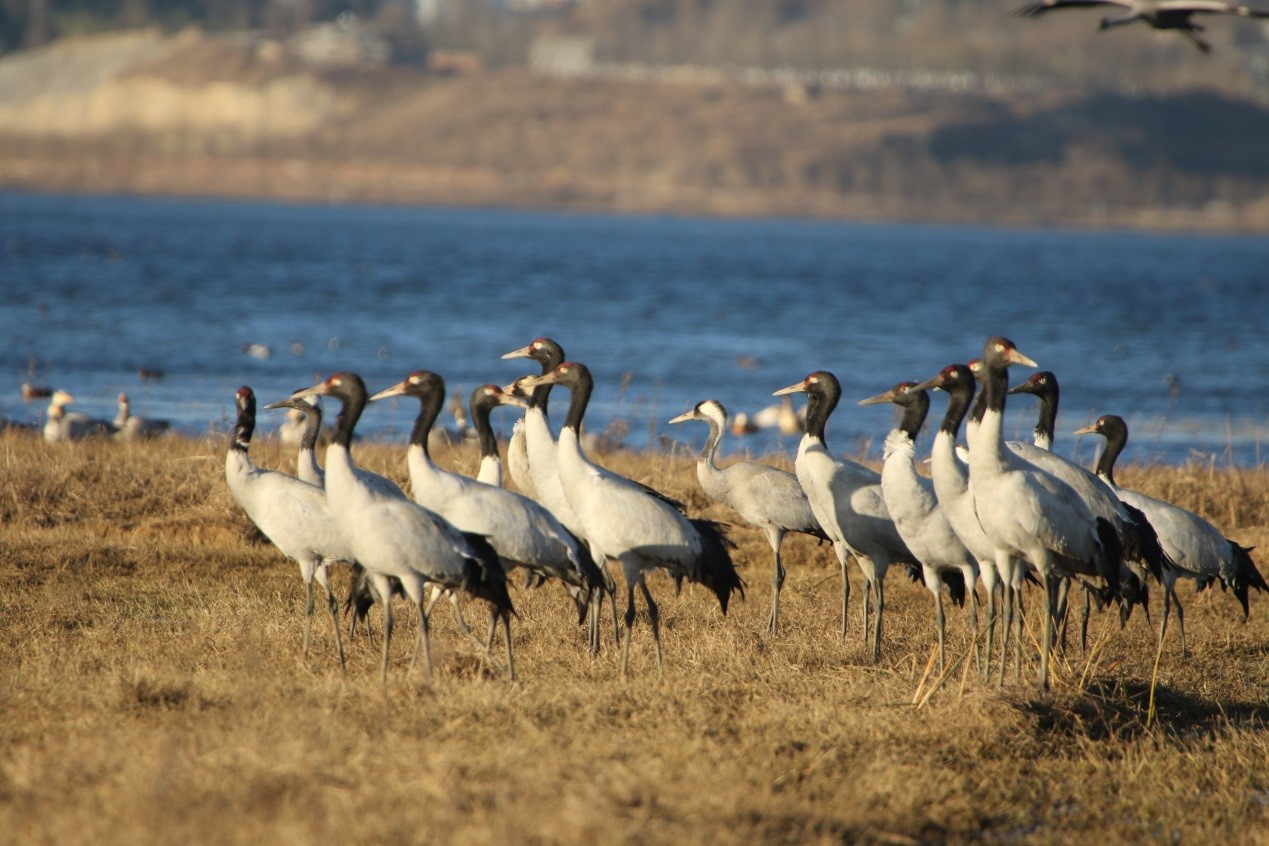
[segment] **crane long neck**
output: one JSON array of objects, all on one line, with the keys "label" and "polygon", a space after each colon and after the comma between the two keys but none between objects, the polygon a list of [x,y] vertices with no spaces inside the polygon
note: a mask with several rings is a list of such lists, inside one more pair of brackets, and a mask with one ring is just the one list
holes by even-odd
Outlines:
[{"label": "crane long neck", "polygon": [[987,408],[987,392],[984,384],[984,388],[979,392],[972,409],[970,416],[971,421],[976,424],[981,423]]},{"label": "crane long neck", "polygon": [[1104,433],[1106,440],[1105,448],[1099,458],[1095,472],[1112,485],[1116,484],[1113,476],[1115,463],[1125,446],[1127,438],[1126,433],[1117,429],[1113,429]]},{"label": "crane long neck", "polygon": [[420,447],[425,457],[430,460],[430,455],[428,443],[430,432],[440,412],[445,392],[441,390],[430,390],[424,393],[417,395],[420,402],[420,409],[415,421],[410,438],[410,445]]},{"label": "crane long neck", "polygon": [[498,446],[490,420],[492,407],[486,403],[477,402],[472,404],[471,409],[473,424],[478,436],[482,459],[488,457],[499,458]]},{"label": "crane long neck", "polygon": [[930,403],[927,392],[923,390],[912,394],[909,402],[903,406],[904,412],[898,427],[902,431],[914,442],[928,414]]},{"label": "crane long neck", "polygon": [[[531,408],[538,408],[545,414],[547,413],[549,397],[552,387],[551,383],[536,387],[531,393],[529,401]],[[555,369],[559,364],[563,363],[563,355],[555,355],[552,350],[548,349],[539,361],[541,369],[541,375],[545,375]]]},{"label": "crane long neck", "polygon": [[1059,399],[1056,388],[1038,395],[1039,403],[1038,421],[1033,433],[1037,439],[1043,439],[1050,444],[1054,442],[1055,425]]},{"label": "crane long neck", "polygon": [[588,371],[580,371],[576,380],[571,386],[571,398],[567,415],[564,424],[564,428],[570,428],[580,437],[581,424],[593,389],[593,380]]},{"label": "crane long neck", "polygon": [[708,439],[701,455],[701,459],[711,471],[717,472],[719,469],[715,462],[717,451],[720,445],[723,434],[721,425],[711,418],[705,418],[710,430]]},{"label": "crane long neck", "polygon": [[364,384],[359,384],[355,382],[342,387],[338,396],[341,401],[341,408],[332,437],[332,442],[342,447],[346,450],[350,450],[353,433],[367,402],[367,396]]},{"label": "crane long neck", "polygon": [[808,398],[805,435],[816,439],[825,444],[825,428],[827,420],[839,401],[840,389],[836,391],[827,390],[808,392]]},{"label": "crane long neck", "polygon": [[311,405],[304,410],[305,418],[305,427],[302,434],[300,450],[315,451],[322,422],[323,413],[319,405]]},{"label": "crane long neck", "polygon": [[975,392],[975,387],[974,383],[955,385],[948,391],[949,395],[948,405],[940,427],[941,431],[949,433],[954,442],[971,403]]},{"label": "crane long neck", "polygon": [[244,453],[248,451],[255,425],[255,402],[253,396],[239,409],[231,443],[230,449]]}]

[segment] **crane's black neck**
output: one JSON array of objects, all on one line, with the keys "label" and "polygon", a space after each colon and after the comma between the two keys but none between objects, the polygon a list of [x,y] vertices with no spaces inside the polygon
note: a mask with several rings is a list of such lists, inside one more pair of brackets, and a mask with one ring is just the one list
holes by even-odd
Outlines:
[{"label": "crane's black neck", "polygon": [[255,426],[256,410],[256,403],[254,395],[248,388],[245,394],[240,393],[237,399],[238,413],[233,433],[230,449],[244,453],[248,452]]},{"label": "crane's black neck", "polygon": [[1006,363],[993,360],[984,359],[984,387],[979,401],[983,410],[979,415],[977,405],[974,411],[976,422],[981,422],[983,416],[988,409],[998,412],[1003,415],[1008,387],[1008,367]]},{"label": "crane's black neck", "polygon": [[593,388],[593,380],[589,370],[582,365],[574,365],[574,376],[568,383],[571,393],[571,397],[568,412],[564,424],[564,428],[571,428],[579,438],[583,419]]},{"label": "crane's black neck", "polygon": [[987,392],[984,384],[984,389],[979,391],[970,415],[970,419],[976,424],[981,423],[987,408]]},{"label": "crane's black neck", "polygon": [[305,408],[299,409],[305,414],[305,427],[302,434],[300,450],[315,451],[322,422],[323,414],[320,406],[305,402]]},{"label": "crane's black neck", "polygon": [[[565,361],[565,356],[562,347],[553,341],[544,341],[534,352],[532,357],[541,365],[541,376],[549,373]],[[545,414],[547,413],[549,396],[552,386],[551,384],[546,384],[537,387],[532,391],[529,402],[531,408],[538,408]]]},{"label": "crane's black neck", "polygon": [[905,433],[911,440],[915,440],[928,414],[930,403],[928,392],[924,390],[914,391],[910,390],[904,394],[904,398],[900,405],[903,411],[901,419],[897,428]]},{"label": "crane's black neck", "polygon": [[490,417],[492,411],[496,404],[488,397],[483,388],[479,387],[473,391],[469,403],[473,424],[478,436],[482,459],[486,457],[499,458],[498,444],[491,424]]},{"label": "crane's black neck", "polygon": [[972,379],[961,380],[945,389],[949,395],[948,405],[939,430],[951,435],[954,441],[958,435],[959,430],[973,400],[976,386]]},{"label": "crane's black neck", "polygon": [[827,420],[839,402],[841,394],[840,384],[834,375],[823,370],[816,375],[815,381],[806,391],[808,395],[805,435],[818,439],[822,443],[826,443],[825,430]]},{"label": "crane's black neck", "polygon": [[341,401],[341,409],[337,417],[332,439],[333,443],[341,446],[346,450],[350,450],[353,433],[367,402],[367,392],[361,377],[354,373],[344,373],[339,376],[338,384],[329,389],[330,394]]},{"label": "crane's black neck", "polygon": [[412,430],[409,443],[422,449],[424,456],[431,460],[428,442],[430,432],[441,410],[445,395],[444,381],[437,375],[436,382],[409,392],[420,400],[420,408]]},{"label": "crane's black neck", "polygon": [[1120,421],[1112,421],[1099,427],[1106,440],[1106,444],[1096,466],[1096,473],[1106,479],[1110,484],[1114,485],[1114,467],[1116,462],[1126,445],[1128,434],[1126,426]]}]

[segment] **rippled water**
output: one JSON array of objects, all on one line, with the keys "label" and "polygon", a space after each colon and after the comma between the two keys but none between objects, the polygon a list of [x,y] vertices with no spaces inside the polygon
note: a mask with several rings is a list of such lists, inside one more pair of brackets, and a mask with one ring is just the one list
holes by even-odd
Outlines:
[{"label": "rippled water", "polygon": [[[770,393],[821,367],[838,373],[846,395],[828,430],[834,450],[877,454],[892,417],[887,409],[854,407],[854,401],[976,355],[988,334],[1006,334],[1063,383],[1058,449],[1069,455],[1078,448],[1070,432],[1098,413],[1119,412],[1132,426],[1131,458],[1177,462],[1200,456],[1258,465],[1266,422],[1269,239],[780,221],[724,221],[481,210],[382,208],[0,194],[0,328],[7,388],[0,385],[0,416],[42,419],[43,403],[23,404],[18,389],[36,360],[36,381],[70,390],[80,411],[113,418],[115,394],[128,390],[136,414],[168,418],[192,434],[225,424],[237,386],[248,383],[267,402],[336,369],[357,369],[375,391],[420,368],[434,369],[465,394],[482,381],[504,384],[528,369],[498,356],[546,333],[597,376],[591,427],[624,420],[634,446],[668,431],[664,421],[708,396],[750,413],[772,402]],[[403,403],[368,409],[361,429],[374,437],[400,436],[415,409]],[[1026,437],[1034,422],[1035,400],[1025,396],[1010,404],[1010,434]],[[768,435],[730,443],[760,452],[797,443]],[[699,445],[704,427],[675,427],[673,435]],[[247,343],[266,344],[273,354],[263,361],[243,353]],[[165,371],[162,380],[139,381],[141,367]],[[1082,439],[1078,454],[1090,457],[1093,439]],[[510,412],[499,412],[496,423],[509,431]]]}]

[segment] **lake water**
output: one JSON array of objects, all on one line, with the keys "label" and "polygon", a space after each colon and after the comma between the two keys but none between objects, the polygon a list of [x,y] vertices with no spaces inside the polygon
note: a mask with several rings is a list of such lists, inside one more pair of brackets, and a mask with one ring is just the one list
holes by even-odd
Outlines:
[{"label": "lake water", "polygon": [[[44,402],[22,403],[19,389],[34,358],[37,382],[71,391],[81,412],[113,418],[117,392],[128,391],[136,414],[170,419],[189,434],[225,427],[236,387],[248,383],[265,403],[341,368],[359,371],[374,392],[416,369],[435,369],[465,395],[480,382],[506,383],[533,368],[498,357],[542,334],[555,338],[597,377],[589,424],[597,432],[614,420],[628,423],[627,444],[660,443],[667,419],[710,396],[750,414],[774,401],[769,394],[822,367],[843,380],[844,402],[829,424],[829,445],[838,452],[878,451],[893,418],[888,408],[855,408],[854,401],[980,354],[987,335],[1004,334],[1062,382],[1058,451],[1089,459],[1097,441],[1068,434],[1099,413],[1121,413],[1132,428],[1129,459],[1178,463],[1192,459],[1261,464],[1269,411],[1269,238],[775,221],[734,221],[525,212],[46,196],[0,193],[0,332],[4,337],[0,416],[36,421],[43,417]],[[415,412],[410,402],[369,408],[360,431],[375,438],[400,437]],[[1029,438],[1037,403],[1024,396],[1009,405],[1009,434]],[[795,450],[797,438],[762,435],[730,440],[728,450]],[[672,435],[696,447],[703,441],[703,425],[673,427]],[[242,352],[245,344],[266,344],[273,355],[259,360]],[[141,382],[142,367],[164,371],[163,379]],[[496,413],[495,424],[509,432],[512,411]],[[276,412],[262,412],[261,432],[271,431]]]}]

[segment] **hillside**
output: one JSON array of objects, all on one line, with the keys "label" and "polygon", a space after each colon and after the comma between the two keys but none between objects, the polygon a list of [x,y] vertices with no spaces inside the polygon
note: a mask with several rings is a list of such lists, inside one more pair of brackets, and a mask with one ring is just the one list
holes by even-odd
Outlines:
[{"label": "hillside", "polygon": [[1269,163],[1262,150],[1269,114],[1252,89],[1167,87],[1148,94],[1126,89],[1026,82],[1026,78],[912,74],[785,76],[599,64],[570,74],[513,66],[486,69],[478,60],[439,70],[368,62],[320,65],[301,60],[286,42],[254,35],[208,35],[192,29],[173,36],[150,31],[64,40],[0,59],[0,187],[39,190],[259,197],[322,201],[505,205],[640,212],[1255,230],[1269,228]]}]

